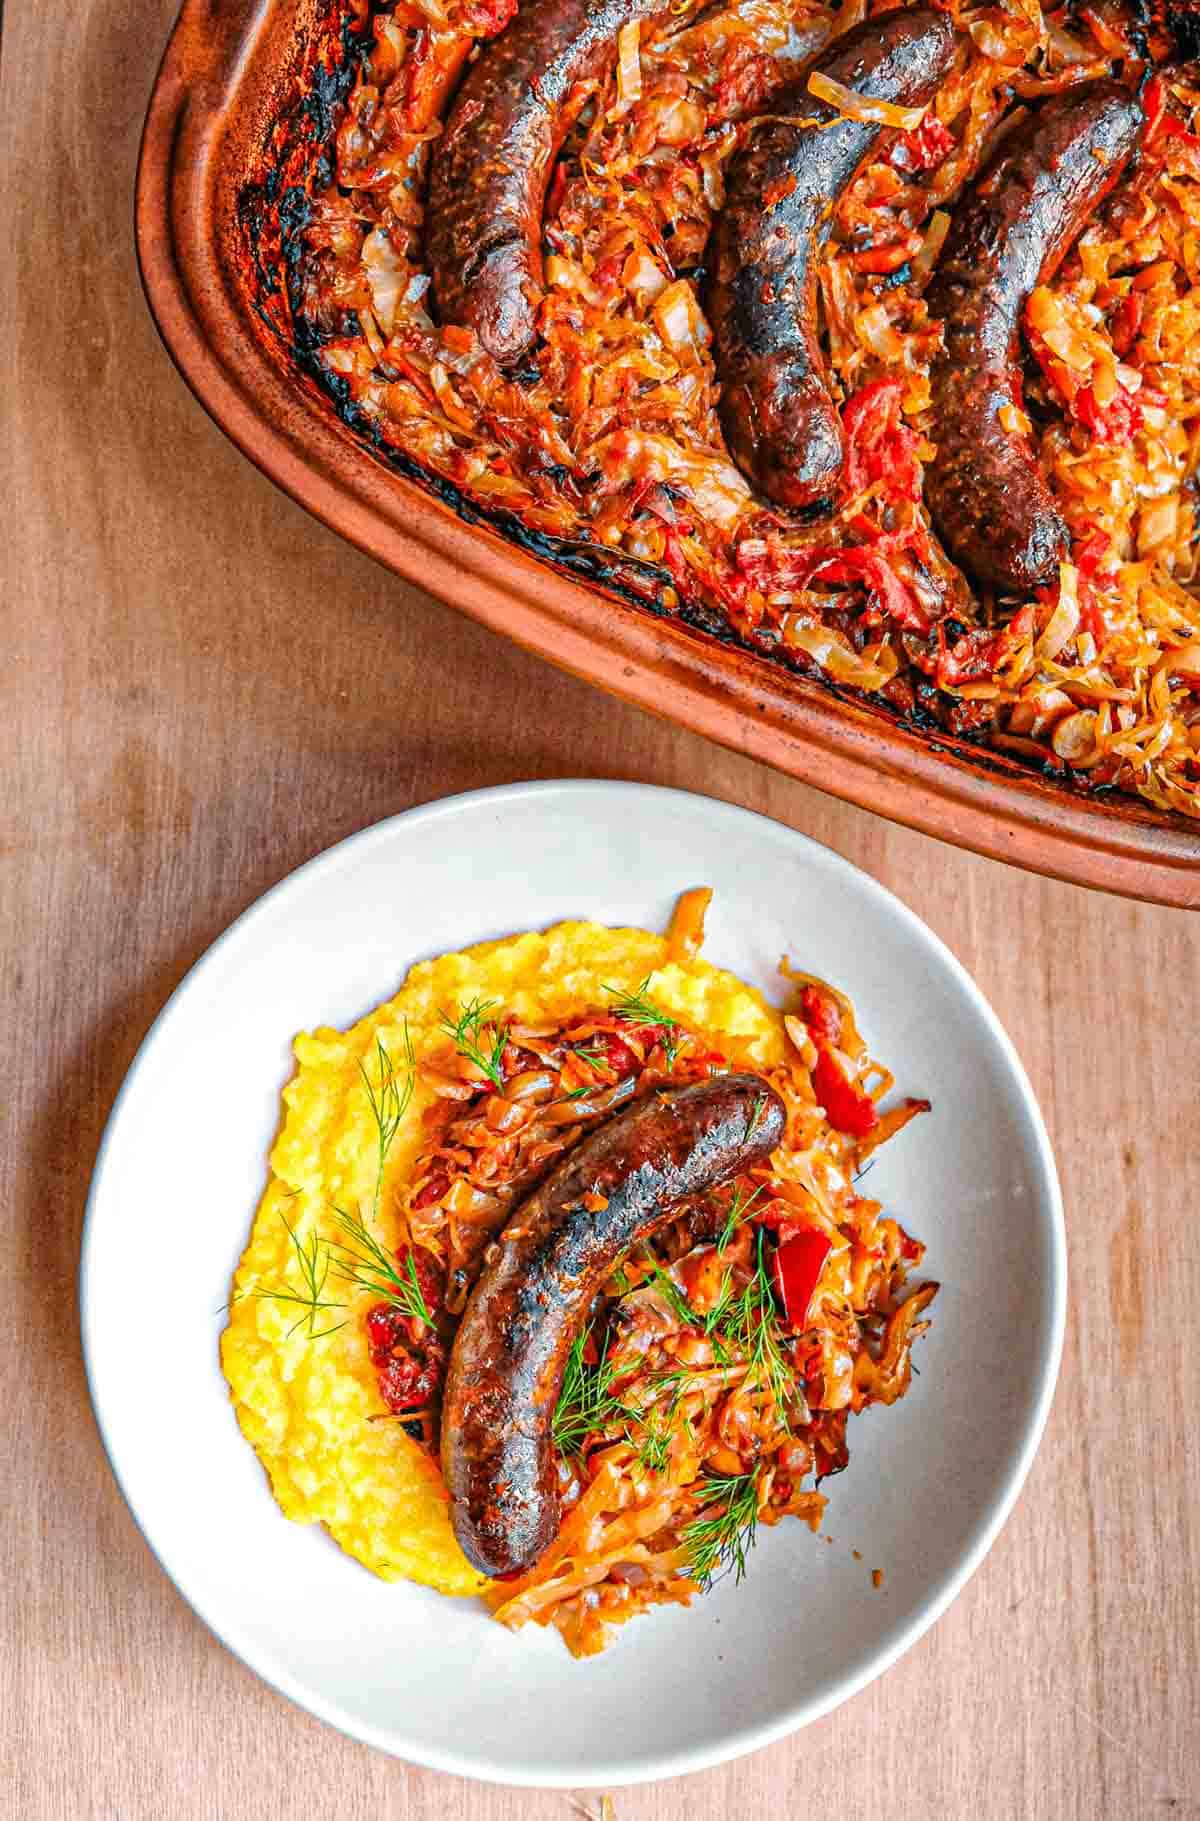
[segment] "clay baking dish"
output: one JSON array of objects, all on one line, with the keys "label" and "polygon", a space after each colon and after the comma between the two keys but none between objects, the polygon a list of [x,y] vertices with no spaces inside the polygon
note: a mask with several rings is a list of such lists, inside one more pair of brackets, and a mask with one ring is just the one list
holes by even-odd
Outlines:
[{"label": "clay baking dish", "polygon": [[[319,518],[394,571],[562,667],[604,688],[863,807],[984,854],[1078,883],[1180,906],[1200,906],[1200,827],[1117,794],[1091,797],[1005,758],[918,731],[633,599],[580,548],[543,553],[520,547],[478,517],[469,520],[414,472],[400,473],[353,434],[272,324],[272,273],[249,239],[247,197],[270,193],[271,135],[296,109],[307,48],[336,28],[337,0],[185,0],[152,95],[141,151],[136,198],[137,243],[143,283],[161,335],[188,384],[219,425],[258,467]],[[308,100],[314,142],[328,124],[329,84]]]}]

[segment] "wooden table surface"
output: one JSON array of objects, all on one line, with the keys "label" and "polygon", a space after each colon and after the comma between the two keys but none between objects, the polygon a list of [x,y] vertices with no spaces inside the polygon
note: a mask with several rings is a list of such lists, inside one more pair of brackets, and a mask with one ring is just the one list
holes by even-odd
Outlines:
[{"label": "wooden table surface", "polygon": [[4,710],[0,722],[0,987],[4,1005],[0,1219],[13,1301],[0,1329],[6,1421],[0,1475],[0,1813],[29,1821],[470,1817],[470,1821],[570,1821],[568,1794],[510,1792],[410,1768],[340,1737],[272,1693],[210,1637],[154,1564],[110,1478],[90,1416],[77,1331],[75,1278],[84,1199],[103,1123],[138,1042],[181,974],[234,916],[297,863],[370,821],[452,791],[527,777],[613,775],[699,789],[775,816],[833,846],[896,890],[963,958],[1015,1039],[1043,1103],[1064,1180],[1072,1256],[1069,1332],[1057,1402],[1025,1495],[989,1559],[946,1617],[897,1667],[833,1716],[774,1748],[715,1772],[617,1795],[618,1821],[693,1821],[813,1813],[846,1820],[1200,1815],[1198,1579],[1200,1524],[1198,1137],[1200,919],[1043,882],[888,826],[592,692],[381,572],[271,489],[205,419],[161,352],[138,290],[129,228],[136,139],[172,0],[81,0],[70,10],[8,0],[0,72],[8,254],[0,264],[4,402]]}]

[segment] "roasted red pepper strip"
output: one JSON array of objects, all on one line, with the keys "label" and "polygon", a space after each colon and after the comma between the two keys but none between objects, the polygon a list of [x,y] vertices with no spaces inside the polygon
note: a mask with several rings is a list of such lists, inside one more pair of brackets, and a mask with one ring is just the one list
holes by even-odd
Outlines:
[{"label": "roasted red pepper strip", "polygon": [[1138,337],[1145,310],[1145,299],[1142,293],[1130,291],[1124,298],[1114,313],[1110,326],[1110,335],[1114,351],[1122,358],[1128,354]]},{"label": "roasted red pepper strip", "polygon": [[824,1040],[834,1043],[840,1041],[842,1024],[840,1008],[830,995],[811,985],[805,985],[800,994],[801,1014],[815,1043]]},{"label": "roasted red pepper strip", "polygon": [[887,162],[896,170],[910,175],[934,169],[955,146],[955,138],[936,116],[927,115],[918,128],[899,135],[887,156]]},{"label": "roasted red pepper strip", "polygon": [[517,10],[517,0],[470,0],[462,15],[462,28],[481,38],[489,38],[498,35],[512,19]]},{"label": "roasted red pepper strip", "polygon": [[921,440],[902,417],[903,385],[899,380],[879,379],[859,389],[844,405],[842,415],[848,446],[846,474],[848,489],[855,494],[877,480],[886,480],[890,495],[916,500],[920,493],[920,471],[915,454]]},{"label": "roasted red pepper strip", "polygon": [[779,1247],[775,1253],[773,1263],[774,1284],[782,1305],[788,1328],[801,1329],[807,1325],[810,1304],[825,1260],[831,1248],[831,1241],[824,1233],[810,1228],[800,1232]]},{"label": "roasted red pepper strip", "polygon": [[1143,140],[1144,147],[1148,148],[1163,134],[1177,138],[1190,146],[1200,146],[1200,137],[1190,132],[1181,119],[1168,111],[1169,91],[1161,76],[1156,76],[1147,84],[1142,100],[1147,122]]},{"label": "roasted red pepper strip", "polygon": [[1161,129],[1165,115],[1167,99],[1166,87],[1161,77],[1156,75],[1146,86],[1142,99],[1143,108],[1147,121],[1143,142],[1145,149],[1151,145]]},{"label": "roasted red pepper strip", "polygon": [[842,1070],[831,1049],[840,1042],[842,1027],[841,1011],[832,996],[816,987],[805,985],[800,996],[801,1014],[818,1054],[811,1075],[815,1096],[835,1128],[856,1137],[866,1136],[878,1123],[879,1115],[874,1103]]},{"label": "roasted red pepper strip", "polygon": [[413,1210],[422,1210],[439,1200],[446,1192],[449,1186],[449,1175],[443,1170],[436,1170],[430,1176],[427,1182],[412,1198],[411,1206]]},{"label": "roasted red pepper strip", "polygon": [[1102,645],[1107,635],[1102,611],[1095,597],[1095,588],[1111,585],[1116,579],[1114,571],[1105,566],[1111,556],[1111,541],[1107,533],[1096,530],[1075,548],[1074,559],[1078,573],[1078,592],[1080,608],[1080,629],[1090,634],[1098,646]]},{"label": "roasted red pepper strip", "polygon": [[1138,398],[1120,389],[1107,406],[1100,406],[1093,390],[1090,386],[1077,391],[1072,404],[1073,415],[1101,443],[1126,443],[1142,427],[1143,415]]},{"label": "roasted red pepper strip", "polygon": [[[816,580],[862,585],[875,598],[871,611],[877,624],[880,616],[892,617],[900,626],[924,635],[931,629],[928,609],[896,571],[889,559],[891,554],[913,544],[913,532],[880,533],[876,527],[868,526],[875,545],[811,545],[795,551],[772,547],[768,538],[766,550],[738,548],[738,567],[753,587],[769,593],[784,588],[804,588]],[[675,573],[669,546],[663,561]]]},{"label": "roasted red pepper strip", "polygon": [[832,1051],[819,1042],[817,1060],[811,1072],[812,1082],[817,1101],[824,1108],[829,1121],[837,1130],[855,1137],[865,1137],[878,1123],[879,1115],[873,1101],[857,1085],[844,1074]]}]

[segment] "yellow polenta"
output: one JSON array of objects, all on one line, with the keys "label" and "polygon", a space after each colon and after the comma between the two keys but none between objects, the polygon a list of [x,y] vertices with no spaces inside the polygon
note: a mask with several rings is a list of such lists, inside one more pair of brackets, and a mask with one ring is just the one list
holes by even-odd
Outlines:
[{"label": "yellow polenta", "polygon": [[284,1123],[270,1156],[271,1175],[238,1270],[221,1352],[239,1423],[264,1464],[281,1509],[296,1522],[321,1522],[344,1549],[384,1579],[409,1578],[453,1594],[474,1594],[489,1584],[462,1556],[453,1535],[445,1492],[436,1466],[396,1421],[385,1420],[361,1317],[374,1298],[329,1276],[321,1300],[342,1303],[296,1326],[303,1307],[279,1299],[278,1291],[303,1291],[291,1228],[302,1247],[335,1235],[329,1213],[335,1205],[370,1223],[379,1164],[379,1135],[361,1070],[375,1071],[378,1039],[395,1062],[406,1057],[405,1025],[417,1064],[415,1092],[387,1153],[376,1233],[389,1247],[400,1240],[390,1208],[393,1193],[409,1177],[422,1148],[424,1111],[433,1097],[420,1081],[420,1063],[447,1048],[439,1020],[475,998],[494,1001],[521,1021],[562,1020],[606,1002],[605,985],[632,991],[650,976],[647,992],[657,1004],[749,1063],[779,1061],[784,1045],[781,1017],[752,988],[703,961],[671,962],[665,938],[642,931],[571,922],[418,963],[394,998],[344,1033],[325,1028],[296,1038],[297,1072],[284,1090]]}]

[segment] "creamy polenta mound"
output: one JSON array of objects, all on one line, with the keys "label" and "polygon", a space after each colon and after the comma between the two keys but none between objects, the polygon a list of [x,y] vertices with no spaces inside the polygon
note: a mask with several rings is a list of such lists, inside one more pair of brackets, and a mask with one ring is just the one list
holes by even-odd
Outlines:
[{"label": "creamy polenta mound", "polygon": [[778,1064],[786,1048],[782,1017],[757,991],[700,958],[672,959],[668,938],[637,929],[614,929],[587,922],[565,922],[548,930],[481,944],[414,965],[396,996],[343,1033],[324,1027],[295,1039],[296,1073],[283,1092],[284,1118],[270,1158],[271,1171],[236,1278],[220,1355],[241,1428],[263,1462],[284,1515],[301,1523],[321,1522],[343,1549],[384,1580],[410,1579],[455,1595],[476,1595],[492,1585],[466,1561],[453,1536],[447,1498],[436,1462],[384,1409],[362,1319],[377,1297],[328,1276],[320,1300],[345,1306],[318,1309],[309,1322],[298,1304],[278,1298],[280,1287],[297,1287],[297,1248],[336,1236],[329,1210],[349,1209],[370,1226],[379,1164],[379,1130],[362,1073],[374,1080],[378,1041],[393,1060],[406,1057],[406,1029],[415,1064],[413,1095],[387,1151],[375,1230],[386,1246],[401,1243],[398,1194],[416,1170],[425,1139],[425,1116],[437,1098],[422,1080],[422,1063],[446,1056],[444,1018],[474,1000],[496,1002],[521,1023],[566,1024],[612,998],[610,989],[643,994],[693,1032],[752,1068]]}]

